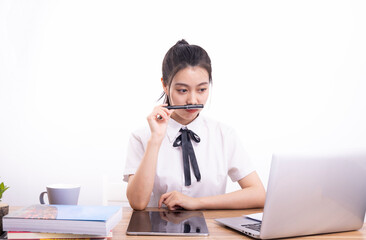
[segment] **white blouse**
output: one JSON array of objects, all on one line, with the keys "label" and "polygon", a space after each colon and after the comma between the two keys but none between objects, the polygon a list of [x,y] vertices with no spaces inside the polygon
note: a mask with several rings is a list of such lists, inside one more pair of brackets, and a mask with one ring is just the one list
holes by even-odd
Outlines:
[{"label": "white blouse", "polygon": [[[174,140],[180,135],[179,130],[184,126],[172,119],[169,120],[166,135],[161,145],[158,157],[156,173],[153,189],[148,207],[157,207],[161,195],[175,190],[192,197],[199,197],[219,195],[225,193],[227,180],[228,175],[234,183],[254,171],[253,167],[247,154],[239,138],[233,129],[226,125],[203,116],[200,114],[195,120],[186,126],[200,137],[201,141],[198,143],[191,141],[194,149],[201,176],[201,181],[197,182],[191,167],[191,186],[185,186],[182,151],[181,147],[173,147]],[[138,168],[144,154],[150,134],[150,129],[147,127],[133,132],[130,137],[124,174],[124,181],[128,182],[128,176],[135,174]]]}]

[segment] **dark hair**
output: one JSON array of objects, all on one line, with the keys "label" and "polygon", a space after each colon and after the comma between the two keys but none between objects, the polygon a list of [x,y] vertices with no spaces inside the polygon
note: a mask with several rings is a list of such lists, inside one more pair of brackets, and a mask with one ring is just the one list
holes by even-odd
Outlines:
[{"label": "dark hair", "polygon": [[[169,49],[164,58],[162,66],[162,80],[165,86],[170,87],[173,78],[180,70],[184,69],[189,66],[194,67],[196,66],[201,67],[207,70],[209,77],[209,83],[212,83],[212,74],[211,61],[206,51],[202,47],[195,45],[190,45],[186,40],[182,39]],[[170,105],[168,96],[167,96],[164,91],[159,99],[165,96],[164,103]]]}]

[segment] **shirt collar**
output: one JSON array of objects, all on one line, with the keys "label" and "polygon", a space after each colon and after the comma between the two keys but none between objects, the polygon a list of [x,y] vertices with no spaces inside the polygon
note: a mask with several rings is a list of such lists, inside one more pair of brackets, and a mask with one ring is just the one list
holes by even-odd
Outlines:
[{"label": "shirt collar", "polygon": [[195,133],[200,137],[202,137],[200,133],[201,133],[202,126],[201,122],[203,121],[201,114],[199,116],[190,123],[187,125],[183,125],[174,120],[175,119],[170,118],[168,123],[167,130],[167,135],[170,142],[172,142],[181,134],[179,131],[181,128],[186,126],[189,130],[191,130]]}]

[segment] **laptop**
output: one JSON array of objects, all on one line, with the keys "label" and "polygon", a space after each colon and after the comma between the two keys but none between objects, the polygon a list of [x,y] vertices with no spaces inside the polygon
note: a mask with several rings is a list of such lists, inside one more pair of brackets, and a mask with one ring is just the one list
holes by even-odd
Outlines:
[{"label": "laptop", "polygon": [[331,156],[327,155],[273,155],[267,189],[266,200],[261,220],[259,214],[228,218],[214,219],[218,222],[254,238],[262,239],[281,238],[356,230],[363,227],[366,208],[366,154],[344,154]]},{"label": "laptop", "polygon": [[134,211],[132,214],[127,231],[126,230],[127,235],[157,235],[180,236],[208,236],[209,232],[206,223],[203,213],[199,211],[185,211]]}]

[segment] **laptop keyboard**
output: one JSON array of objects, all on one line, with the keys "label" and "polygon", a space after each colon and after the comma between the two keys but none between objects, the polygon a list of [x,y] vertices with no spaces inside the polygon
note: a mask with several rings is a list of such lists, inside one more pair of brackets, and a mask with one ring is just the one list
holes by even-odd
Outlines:
[{"label": "laptop keyboard", "polygon": [[254,224],[245,224],[241,226],[246,227],[252,230],[254,230],[260,232],[261,227],[261,223],[258,223]]}]

